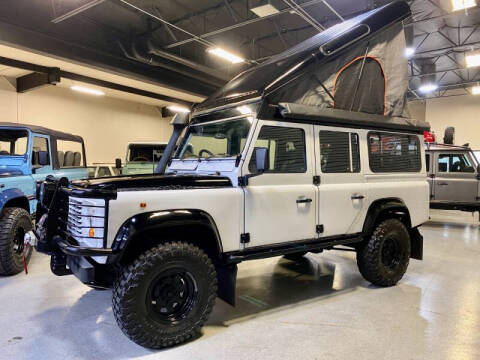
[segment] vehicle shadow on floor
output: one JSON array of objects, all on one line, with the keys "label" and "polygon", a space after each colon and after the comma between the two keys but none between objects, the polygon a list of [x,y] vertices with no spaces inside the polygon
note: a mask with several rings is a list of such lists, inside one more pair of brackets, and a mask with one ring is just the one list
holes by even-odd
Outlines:
[{"label": "vehicle shadow on floor", "polygon": [[[207,324],[214,326],[227,326],[232,323],[246,320],[253,317],[265,315],[288,308],[304,305],[309,302],[314,302],[355,290],[358,286],[368,286],[359,273],[357,277],[348,271],[335,274],[338,264],[316,256],[307,255],[298,261],[292,261],[282,258],[271,268],[265,271],[259,269],[258,273],[244,275],[239,271],[236,290],[236,307],[231,306],[219,299]],[[342,258],[342,267],[355,268],[352,259]],[[334,287],[335,275],[341,286]]]}]

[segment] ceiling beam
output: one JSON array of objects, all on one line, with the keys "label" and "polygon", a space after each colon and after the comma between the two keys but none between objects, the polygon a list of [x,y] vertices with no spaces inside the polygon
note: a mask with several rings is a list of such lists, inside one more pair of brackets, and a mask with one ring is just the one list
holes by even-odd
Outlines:
[{"label": "ceiling beam", "polygon": [[106,1],[107,0],[93,0],[89,2],[64,14],[55,18],[50,21],[53,23],[59,23],[67,19],[77,15],[85,11],[102,3]]}]

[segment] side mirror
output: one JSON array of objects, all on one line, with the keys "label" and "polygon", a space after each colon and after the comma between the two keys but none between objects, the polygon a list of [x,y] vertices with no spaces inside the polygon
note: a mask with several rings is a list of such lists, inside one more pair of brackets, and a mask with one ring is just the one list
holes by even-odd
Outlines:
[{"label": "side mirror", "polygon": [[38,165],[43,166],[49,165],[49,155],[47,151],[38,151]]},{"label": "side mirror", "polygon": [[122,167],[122,162],[120,158],[116,158],[115,161],[115,166],[117,169],[121,169]]},{"label": "side mirror", "polygon": [[477,174],[476,173],[477,179],[479,179],[480,181],[480,164],[478,164],[476,168],[476,172]]},{"label": "side mirror", "polygon": [[256,163],[256,167],[257,173],[262,174],[265,170],[266,166],[268,149],[265,147],[255,147],[254,150],[254,154]]}]

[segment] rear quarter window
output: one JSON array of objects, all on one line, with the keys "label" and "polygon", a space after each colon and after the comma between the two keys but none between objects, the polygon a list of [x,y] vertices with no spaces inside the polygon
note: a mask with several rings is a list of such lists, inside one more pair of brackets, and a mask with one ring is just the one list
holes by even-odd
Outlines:
[{"label": "rear quarter window", "polygon": [[417,136],[413,135],[378,132],[370,132],[368,135],[369,159],[370,167],[373,172],[419,172],[421,169],[421,153],[420,142]]}]

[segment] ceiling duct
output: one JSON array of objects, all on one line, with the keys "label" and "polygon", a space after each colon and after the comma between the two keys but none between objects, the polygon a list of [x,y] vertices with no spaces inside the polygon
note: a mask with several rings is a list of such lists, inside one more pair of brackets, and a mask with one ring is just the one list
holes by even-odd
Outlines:
[{"label": "ceiling duct", "polygon": [[[217,88],[225,84],[227,80],[221,80],[217,77],[213,77],[211,74],[201,70],[198,66],[192,67],[195,63],[192,62],[190,67],[178,61],[179,57],[172,55],[170,59],[151,54],[146,41],[139,41],[132,43],[128,50],[121,42],[117,42],[125,57],[137,61],[150,65],[150,66],[161,67],[174,72],[190,77],[194,79],[213,86]],[[188,60],[182,59],[185,63]],[[178,59],[174,62],[174,57]]]}]

